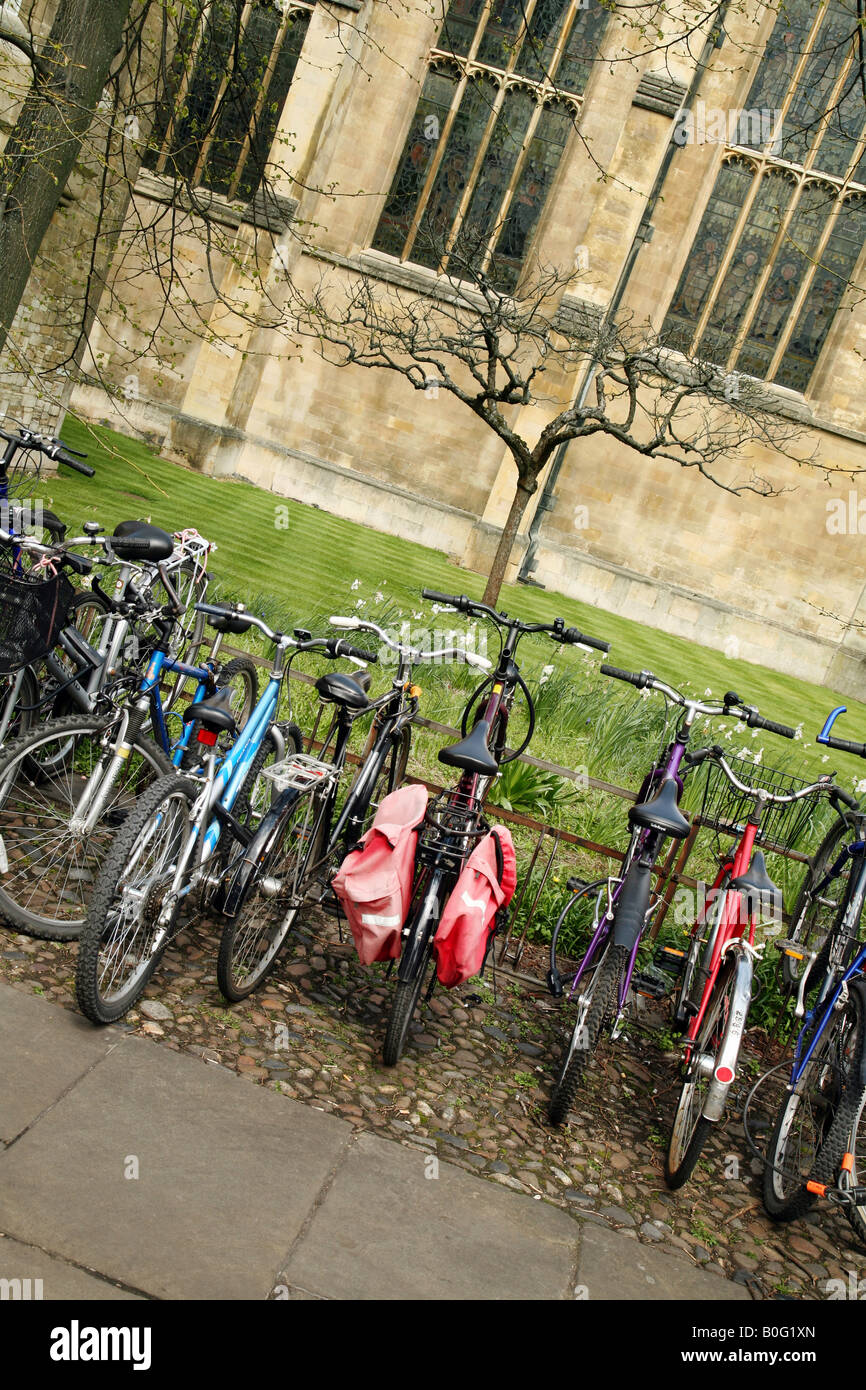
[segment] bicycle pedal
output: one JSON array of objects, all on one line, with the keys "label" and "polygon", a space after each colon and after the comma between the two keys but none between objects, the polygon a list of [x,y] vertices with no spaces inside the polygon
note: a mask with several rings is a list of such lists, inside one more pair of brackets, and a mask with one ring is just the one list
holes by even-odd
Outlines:
[{"label": "bicycle pedal", "polygon": [[588,881],[575,876],[567,878],[566,887],[569,892],[578,893],[587,886]]},{"label": "bicycle pedal", "polygon": [[654,999],[662,998],[669,993],[671,982],[647,971],[635,973],[632,978],[632,987],[636,993]]},{"label": "bicycle pedal", "polygon": [[657,949],[653,959],[653,965],[658,969],[663,971],[675,981],[683,972],[686,959],[686,951],[674,948],[662,946]]}]

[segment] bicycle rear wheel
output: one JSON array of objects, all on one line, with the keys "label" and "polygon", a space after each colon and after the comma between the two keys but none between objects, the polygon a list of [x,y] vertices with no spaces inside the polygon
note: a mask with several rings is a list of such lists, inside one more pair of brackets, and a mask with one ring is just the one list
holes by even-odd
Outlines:
[{"label": "bicycle rear wheel", "polygon": [[[836,820],[813,857],[800,888],[791,917],[789,939],[803,949],[804,953],[820,952],[834,925],[849,877],[847,872],[841,873],[828,884],[819,896],[815,892],[838,856],[842,845],[852,833],[842,820]],[[781,980],[786,989],[793,991],[798,988],[805,962],[796,960],[783,952],[780,959]],[[810,987],[818,983],[821,976],[820,962],[816,960],[809,983]]]},{"label": "bicycle rear wheel", "polygon": [[311,786],[293,795],[281,808],[279,801],[265,818],[233,874],[226,891],[225,913],[228,918],[221,936],[217,965],[217,981],[224,996],[235,1003],[251,994],[267,977],[303,903],[308,885],[307,871],[316,845],[320,804]]},{"label": "bicycle rear wheel", "polygon": [[192,806],[200,789],[193,781],[172,772],[150,788],[118,835],[104,861],[95,886],[90,909],[82,931],[76,976],[76,999],[83,1013],[94,1023],[104,1024],[118,1021],[132,1008],[146,987],[169,940],[179,904],[175,904],[168,922],[159,923],[181,852],[189,839]]},{"label": "bicycle rear wheel", "polygon": [[765,1209],[773,1219],[784,1223],[804,1215],[818,1198],[806,1188],[808,1180],[832,1183],[863,1103],[863,1089],[857,1078],[862,1074],[865,1005],[861,986],[850,987],[847,1000],[842,1009],[834,1013],[819,1038],[815,1050],[795,1086],[784,1099],[775,1124],[767,1154],[762,1190]]},{"label": "bicycle rear wheel", "polygon": [[551,1096],[548,1113],[551,1123],[558,1126],[566,1121],[573,1104],[583,1076],[596,1049],[602,1030],[616,1005],[620,985],[628,965],[630,953],[627,947],[614,945],[612,931],[599,955],[592,977],[579,997],[577,1018],[564,1054],[559,1076]]},{"label": "bicycle rear wheel", "polygon": [[667,1185],[675,1190],[684,1185],[694,1170],[715,1121],[706,1117],[704,1111],[716,1073],[718,1059],[734,1020],[736,1000],[739,987],[738,972],[747,964],[741,959],[730,959],[721,967],[699,1032],[694,1044],[678,1102],[666,1157],[664,1174]]},{"label": "bicycle rear wheel", "polygon": [[91,778],[103,776],[111,756],[110,744],[118,717],[75,716],[48,722],[7,746],[0,755],[0,842],[4,867],[0,877],[0,917],[32,936],[56,940],[77,939],[82,929],[99,868],[113,837],[134,811],[139,798],[155,779],[171,772],[171,764],[159,748],[145,739],[136,739],[106,798],[94,830],[85,836],[72,822]]}]

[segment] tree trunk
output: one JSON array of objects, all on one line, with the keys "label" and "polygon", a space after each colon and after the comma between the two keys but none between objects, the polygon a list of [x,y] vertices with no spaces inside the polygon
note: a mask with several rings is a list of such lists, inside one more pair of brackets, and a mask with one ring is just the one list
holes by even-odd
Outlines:
[{"label": "tree trunk", "polygon": [[494,607],[498,601],[505,574],[519,526],[534,490],[525,487],[522,483],[518,482],[507,520],[499,541],[484,593],[481,602]]},{"label": "tree trunk", "polygon": [[35,258],[80,151],[83,140],[122,43],[124,28],[133,0],[61,0],[50,35],[42,51],[43,62],[52,70],[48,81],[36,78],[0,158],[0,349],[4,344],[30,276]]}]

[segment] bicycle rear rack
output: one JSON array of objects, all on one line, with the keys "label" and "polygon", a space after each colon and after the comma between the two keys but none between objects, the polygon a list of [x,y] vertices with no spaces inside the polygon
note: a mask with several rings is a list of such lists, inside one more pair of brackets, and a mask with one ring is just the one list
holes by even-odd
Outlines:
[{"label": "bicycle rear rack", "polygon": [[331,763],[325,762],[306,754],[297,754],[281,762],[262,769],[262,775],[273,781],[276,790],[280,792],[290,789],[305,790],[312,786],[321,789],[328,787],[339,775],[340,770]]}]

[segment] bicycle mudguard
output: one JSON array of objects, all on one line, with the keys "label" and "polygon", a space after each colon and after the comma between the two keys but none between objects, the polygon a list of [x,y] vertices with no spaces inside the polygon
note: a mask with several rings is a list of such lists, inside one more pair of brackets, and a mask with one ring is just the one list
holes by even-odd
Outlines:
[{"label": "bicycle mudguard", "polygon": [[281,793],[268,812],[264,815],[254,836],[245,850],[243,859],[236,871],[226,891],[225,899],[220,908],[221,913],[228,917],[235,917],[241,909],[261,864],[271,849],[285,816],[301,793],[297,788],[291,787]]},{"label": "bicycle mudguard", "polygon": [[613,929],[615,946],[623,946],[631,951],[643,930],[650,899],[652,874],[651,866],[640,863],[633,863],[625,879],[619,899],[616,905]]},{"label": "bicycle mudguard", "polygon": [[750,955],[736,944],[730,948],[735,955],[735,983],[730,1017],[720,1051],[715,1061],[714,1073],[702,1111],[703,1117],[711,1121],[718,1121],[723,1113],[729,1089],[736,1076],[736,1067],[750,1003],[753,972],[753,964]]},{"label": "bicycle mudguard", "polygon": [[416,913],[408,925],[408,936],[404,945],[398,968],[398,979],[410,981],[416,978],[418,972],[423,966],[431,938],[438,924],[441,909],[440,894],[442,871],[436,870],[433,875]]}]

